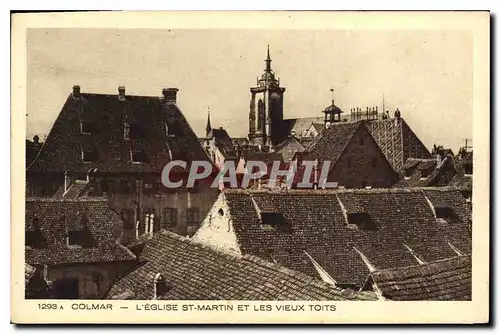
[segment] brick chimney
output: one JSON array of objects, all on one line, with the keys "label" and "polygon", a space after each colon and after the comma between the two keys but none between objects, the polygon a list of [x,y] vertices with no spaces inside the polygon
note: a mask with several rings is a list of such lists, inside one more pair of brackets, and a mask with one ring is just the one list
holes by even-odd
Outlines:
[{"label": "brick chimney", "polygon": [[79,98],[81,94],[80,87],[79,85],[74,85],[73,88],[73,97],[75,98]]},{"label": "brick chimney", "polygon": [[164,88],[162,91],[163,97],[165,102],[176,103],[176,97],[178,90],[177,88]]},{"label": "brick chimney", "polygon": [[125,86],[120,86],[118,87],[118,91],[119,93],[118,98],[120,101],[124,101],[125,99]]}]

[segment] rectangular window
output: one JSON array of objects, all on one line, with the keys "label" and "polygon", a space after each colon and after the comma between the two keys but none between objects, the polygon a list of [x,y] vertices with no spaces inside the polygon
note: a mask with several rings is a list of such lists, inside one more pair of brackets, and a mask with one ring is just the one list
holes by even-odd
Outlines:
[{"label": "rectangular window", "polygon": [[130,140],[130,126],[126,121],[124,124],[124,139],[128,140],[129,138]]},{"label": "rectangular window", "polygon": [[357,226],[359,229],[366,230],[377,230],[377,226],[368,213],[362,212],[358,212],[356,213],[349,213],[347,214],[348,224]]},{"label": "rectangular window", "polygon": [[80,130],[81,134],[90,134],[94,133],[94,125],[92,122],[86,121],[81,121],[80,124]]},{"label": "rectangular window", "polygon": [[131,159],[132,163],[144,163],[149,162],[149,158],[146,153],[145,151],[132,151],[132,150],[130,151]]},{"label": "rectangular window", "polygon": [[82,233],[79,232],[81,231],[68,231],[67,238],[67,245],[71,247],[82,247],[83,242],[82,237]]},{"label": "rectangular window", "polygon": [[98,152],[94,150],[83,150],[82,148],[81,157],[83,162],[93,162],[97,161],[98,156]]},{"label": "rectangular window", "polygon": [[429,177],[430,173],[431,175],[432,169],[427,169],[425,170],[421,170],[421,178],[425,178]]},{"label": "rectangular window", "polygon": [[200,222],[200,213],[198,208],[190,208],[186,209],[186,224],[189,225],[198,225]]},{"label": "rectangular window", "polygon": [[291,232],[291,227],[285,219],[282,213],[276,212],[261,212],[261,221],[262,219],[261,228],[263,229],[274,230],[282,232]]},{"label": "rectangular window", "polygon": [[458,216],[456,214],[453,209],[454,208],[448,207],[435,207],[435,210],[436,218],[442,221],[449,222],[447,223],[452,223],[459,220]]},{"label": "rectangular window", "polygon": [[178,210],[175,208],[164,208],[163,223],[163,228],[169,228],[176,227],[177,225],[177,216]]}]

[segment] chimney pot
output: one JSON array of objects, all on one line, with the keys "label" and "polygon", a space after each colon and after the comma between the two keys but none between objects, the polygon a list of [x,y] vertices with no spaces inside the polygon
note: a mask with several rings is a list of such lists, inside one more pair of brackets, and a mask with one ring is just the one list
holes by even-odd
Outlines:
[{"label": "chimney pot", "polygon": [[81,92],[80,87],[79,85],[74,85],[73,88],[73,96],[76,97],[80,97]]},{"label": "chimney pot", "polygon": [[118,87],[119,99],[121,100],[125,100],[125,86],[120,86]]},{"label": "chimney pot", "polygon": [[178,90],[177,88],[164,88],[162,91],[163,97],[166,103],[167,102],[176,103],[176,97]]},{"label": "chimney pot", "polygon": [[34,135],[33,140],[33,141],[35,144],[39,144],[39,136],[38,135]]}]

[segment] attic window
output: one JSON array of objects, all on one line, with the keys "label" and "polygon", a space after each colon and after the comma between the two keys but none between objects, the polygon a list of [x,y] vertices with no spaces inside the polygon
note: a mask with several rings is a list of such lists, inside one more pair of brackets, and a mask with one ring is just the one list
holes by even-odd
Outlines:
[{"label": "attic window", "polygon": [[261,212],[261,228],[267,230],[272,230],[284,232],[291,232],[290,226],[282,214],[283,213],[271,212]]},{"label": "attic window", "polygon": [[81,231],[68,231],[67,240],[67,245],[71,247],[82,247],[83,243],[84,243],[83,240]]},{"label": "attic window", "polygon": [[361,136],[359,138],[359,144],[360,146],[364,146],[364,138],[365,137]]},{"label": "attic window", "polygon": [[360,212],[356,213],[348,213],[347,216],[348,224],[355,226],[362,230],[378,230],[377,226],[368,213],[364,212]]},{"label": "attic window", "polygon": [[90,134],[94,133],[94,125],[92,122],[86,121],[81,121],[80,124],[80,130],[81,134]]},{"label": "attic window", "polygon": [[84,150],[82,147],[82,152],[81,157],[83,162],[93,162],[97,161],[98,156],[98,152],[97,151],[92,149],[88,150]]},{"label": "attic window", "polygon": [[182,137],[184,134],[182,130],[179,125],[179,122],[174,122],[171,120],[166,122],[165,121],[165,125],[167,130],[167,135],[170,137],[174,137],[179,136],[177,137]]},{"label": "attic window", "polygon": [[170,289],[165,278],[161,273],[157,273],[155,276],[154,281],[154,287],[153,298],[156,299],[160,298],[160,299],[166,295]]},{"label": "attic window", "polygon": [[453,209],[454,208],[448,207],[434,207],[435,211],[436,217],[438,220],[443,221],[448,223],[452,223],[459,220],[456,214]]},{"label": "attic window", "polygon": [[132,163],[140,164],[141,163],[149,162],[149,158],[146,153],[146,152],[142,150],[138,150],[134,151],[131,150],[130,152],[131,158]]},{"label": "attic window", "polygon": [[130,139],[130,125],[126,122],[124,122],[124,139],[126,140]]},{"label": "attic window", "polygon": [[432,170],[430,167],[429,169],[421,170],[421,178],[428,178],[432,171]]},{"label": "attic window", "polygon": [[[126,123],[129,129],[128,132],[128,138],[125,139],[136,139],[140,137],[141,135],[142,130],[141,129],[137,124],[133,123]],[[125,132],[125,129],[124,130]]]}]

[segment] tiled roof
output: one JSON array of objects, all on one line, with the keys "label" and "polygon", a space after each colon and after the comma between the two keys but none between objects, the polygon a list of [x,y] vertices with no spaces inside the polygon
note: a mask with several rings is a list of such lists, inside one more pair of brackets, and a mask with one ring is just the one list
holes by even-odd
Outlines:
[{"label": "tiled roof", "polygon": [[79,197],[87,190],[89,186],[89,182],[88,182],[84,180],[75,180],[69,187],[65,193],[63,184],[56,192],[53,196],[53,198],[58,198],[75,199]]},{"label": "tiled roof", "polygon": [[[411,247],[419,256],[428,261],[452,257],[456,254],[447,242],[450,242],[464,253],[471,252],[471,239],[468,228],[469,210],[461,193],[454,189],[444,188],[359,189],[349,190],[304,190],[252,191],[225,189],[224,195],[228,204],[232,222],[241,254],[251,254],[313,276],[319,277],[306,252],[339,283],[362,285],[369,272],[367,267],[354,247],[365,255],[377,269],[381,269],[413,265],[418,263],[405,245]],[[287,228],[282,231],[263,228],[256,206],[261,210],[273,209],[281,213]],[[455,217],[451,222],[436,219],[435,213],[430,203],[449,206]],[[361,228],[346,221],[349,214],[359,214],[377,228],[373,230]]]},{"label": "tiled roof", "polygon": [[401,172],[406,161],[409,158],[431,159],[432,157],[428,150],[404,120],[405,119],[400,118],[399,123],[397,119],[375,120],[368,123],[368,127],[373,137],[381,149],[394,170]]},{"label": "tiled roof", "polygon": [[324,161],[326,160],[331,161],[331,166],[333,166],[359,127],[366,127],[362,122],[348,122],[342,123],[332,123],[329,128],[325,130],[319,135],[316,138],[311,144],[306,147],[307,157],[307,158],[312,159],[318,158],[319,161]]},{"label": "tiled roof", "polygon": [[25,285],[27,286],[31,279],[35,274],[36,273],[36,269],[32,266],[27,263],[25,263]]},{"label": "tiled roof", "polygon": [[312,125],[318,132],[322,131],[325,127],[325,126],[324,122],[320,122],[322,123],[313,123]]},{"label": "tiled roof", "polygon": [[273,152],[259,152],[248,150],[244,150],[243,152],[242,150],[242,155],[246,162],[247,161],[261,161],[266,163],[266,165],[272,164],[274,161],[278,161],[283,162],[283,156],[281,153]]},{"label": "tiled roof", "polygon": [[215,144],[216,146],[221,152],[225,157],[234,157],[236,156],[236,152],[234,149],[233,145],[233,141],[225,129],[221,128],[219,129],[212,129],[211,131],[207,137],[209,139],[215,138]]},{"label": "tiled roof", "polygon": [[244,137],[232,137],[233,143],[234,145],[243,146],[248,145],[249,141],[248,138]]},{"label": "tiled roof", "polygon": [[153,282],[156,274],[161,273],[165,278],[170,289],[161,299],[191,300],[373,300],[373,296],[366,294],[359,294],[349,290],[342,290],[319,280],[252,256],[239,257],[223,253],[184,237],[162,230],[147,243],[140,256],[140,260],[146,262],[115,283],[108,293],[107,298],[114,299],[140,299],[145,300],[152,299],[154,295]]},{"label": "tiled roof", "polygon": [[[75,200],[46,198],[27,198],[26,204],[25,230],[30,233],[34,233],[40,245],[36,247],[27,247],[25,252],[26,262],[32,265],[74,263],[107,262],[129,260],[134,260],[135,256],[125,247],[119,244],[117,240],[121,235],[123,222],[117,214],[109,208],[107,201],[102,199],[88,198]],[[84,231],[86,238],[85,246],[68,246],[66,239],[67,231]]]},{"label": "tiled roof", "polygon": [[[456,169],[454,165],[452,157],[446,157],[439,163],[434,159],[422,159],[408,158],[405,163],[403,169],[405,172],[406,177],[402,179],[393,187],[417,187],[440,186],[452,185],[450,184],[456,173]],[[430,175],[424,176],[421,172],[431,170]]]},{"label": "tiled roof", "polygon": [[467,300],[471,300],[472,279],[471,256],[465,255],[408,267],[396,268],[382,270],[372,272],[369,277],[376,285],[384,298],[392,300],[452,300],[456,301]]},{"label": "tiled roof", "polygon": [[283,126],[288,130],[283,133],[289,134],[293,131],[296,136],[302,136],[304,132],[310,127],[311,123],[319,123],[324,122],[324,116],[319,116],[317,117],[294,118],[288,119],[283,119]]},{"label": "tiled roof", "polygon": [[[154,172],[159,173],[170,159],[170,152],[173,160],[178,159],[187,161],[208,159],[194,132],[177,106],[172,103],[166,103],[160,97],[126,96],[124,101],[119,100],[117,95],[82,93],[80,98],[68,97],[45,142],[38,157],[29,168],[28,172],[86,172],[91,168],[96,168],[101,172]],[[97,159],[92,162],[82,162],[82,150],[97,153]],[[131,151],[144,153],[146,162],[132,164]],[[91,134],[81,134],[80,122],[84,122],[90,128]],[[124,139],[125,121],[130,125],[130,139]]]}]

